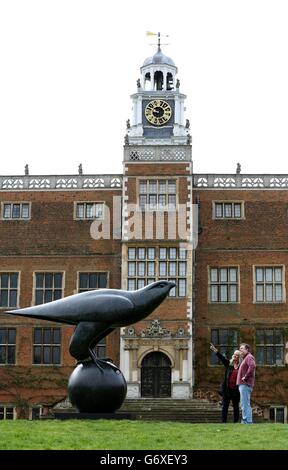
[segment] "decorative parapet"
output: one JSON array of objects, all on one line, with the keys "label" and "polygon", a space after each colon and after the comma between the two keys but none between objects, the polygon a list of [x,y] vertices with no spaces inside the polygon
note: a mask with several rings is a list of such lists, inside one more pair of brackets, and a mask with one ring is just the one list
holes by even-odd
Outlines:
[{"label": "decorative parapet", "polygon": [[280,174],[273,175],[271,174],[221,174],[194,174],[193,179],[193,187],[199,189],[284,189],[288,188],[288,175]]},{"label": "decorative parapet", "polygon": [[168,146],[162,145],[147,145],[143,146],[139,145],[128,145],[124,147],[124,161],[136,162],[140,161],[147,162],[159,162],[166,161],[177,162],[186,161],[190,162],[192,159],[192,152],[190,146],[182,145],[172,145]]},{"label": "decorative parapet", "polygon": [[[51,175],[32,176],[28,175],[22,176],[0,176],[0,191],[20,191],[75,190],[92,190],[104,188],[113,189],[122,189],[122,175],[114,174],[116,175],[63,175],[59,176]],[[193,174],[193,187],[196,189],[280,189],[288,189],[288,175],[280,174],[275,175],[269,174],[264,175],[250,174]],[[161,147],[152,147],[148,149],[145,147],[135,147],[125,149],[125,160],[136,161],[189,161],[188,155],[189,151],[185,153],[184,151],[189,150],[184,146],[173,149]],[[163,155],[159,150],[163,150]]]},{"label": "decorative parapet", "polygon": [[21,191],[34,190],[38,191],[57,190],[92,190],[104,188],[118,189],[122,189],[122,175],[113,175],[82,175],[40,176],[0,176],[0,191]]}]

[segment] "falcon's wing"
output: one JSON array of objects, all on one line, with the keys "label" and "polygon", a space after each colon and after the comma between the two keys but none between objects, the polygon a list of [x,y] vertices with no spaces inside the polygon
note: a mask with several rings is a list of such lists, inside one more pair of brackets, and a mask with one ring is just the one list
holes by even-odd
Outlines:
[{"label": "falcon's wing", "polygon": [[133,302],[129,299],[123,296],[113,294],[101,294],[97,295],[97,291],[89,291],[40,305],[16,310],[9,310],[4,313],[40,319],[62,323],[77,324],[81,321],[86,321],[90,322],[97,321],[112,324],[116,323],[123,318],[129,317],[134,308]]}]

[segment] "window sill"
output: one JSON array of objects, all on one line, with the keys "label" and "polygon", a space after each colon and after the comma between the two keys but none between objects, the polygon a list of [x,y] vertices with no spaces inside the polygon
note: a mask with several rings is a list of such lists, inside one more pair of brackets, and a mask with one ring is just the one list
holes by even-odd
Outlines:
[{"label": "window sill", "polygon": [[169,296],[165,298],[168,299],[172,299],[177,300],[186,299],[189,297],[185,296]]},{"label": "window sill", "polygon": [[230,217],[224,218],[226,217],[217,218],[219,217],[212,217],[212,220],[219,221],[242,221],[247,219],[244,217],[234,218]]},{"label": "window sill", "polygon": [[27,218],[1,218],[2,221],[30,221],[31,219],[31,217]]},{"label": "window sill", "polygon": [[224,367],[223,364],[208,364],[208,367],[217,368],[223,368]]},{"label": "window sill", "polygon": [[97,220],[98,221],[103,221],[104,219],[101,215],[101,219],[100,217],[86,218],[74,218],[75,221],[93,221]]},{"label": "window sill", "polygon": [[0,310],[5,310],[3,309],[8,310],[20,309],[20,307],[18,306],[13,306],[13,307],[11,306],[7,307],[9,306],[4,307],[6,306],[2,306],[1,305]]},{"label": "window sill", "polygon": [[277,305],[281,305],[286,304],[286,301],[272,302],[259,302],[253,301],[254,306],[255,305],[261,305],[259,306],[267,305],[265,306],[269,305],[273,305],[271,306]]},{"label": "window sill", "polygon": [[288,364],[275,364],[271,365],[267,364],[268,365],[264,364],[260,364],[257,362],[256,361],[257,368],[262,367],[268,368],[266,367],[272,368],[276,368],[281,367],[279,368],[287,367],[288,365]]},{"label": "window sill", "polygon": [[36,364],[32,363],[32,365],[31,363],[32,367],[63,367],[63,364]]},{"label": "window sill", "polygon": [[155,208],[153,209],[148,207],[146,208],[140,208],[138,205],[135,211],[144,213],[149,212],[150,213],[156,212],[163,213],[168,212],[172,212],[174,213],[178,211],[178,208]]}]

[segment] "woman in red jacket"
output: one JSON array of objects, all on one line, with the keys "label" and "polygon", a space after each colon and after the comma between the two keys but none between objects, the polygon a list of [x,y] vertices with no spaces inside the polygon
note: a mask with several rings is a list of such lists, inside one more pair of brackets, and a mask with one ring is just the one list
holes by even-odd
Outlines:
[{"label": "woman in red jacket", "polygon": [[223,383],[221,388],[222,398],[222,422],[225,423],[227,422],[228,409],[231,400],[233,407],[234,423],[237,423],[239,420],[239,406],[240,396],[238,388],[236,384],[238,371],[240,362],[240,350],[235,350],[230,360],[218,352],[217,348],[210,342],[210,349],[215,352],[217,356],[225,367],[225,374]]}]

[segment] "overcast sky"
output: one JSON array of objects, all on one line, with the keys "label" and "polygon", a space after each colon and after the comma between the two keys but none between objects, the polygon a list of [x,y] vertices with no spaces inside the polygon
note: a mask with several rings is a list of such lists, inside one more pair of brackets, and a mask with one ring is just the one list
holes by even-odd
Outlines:
[{"label": "overcast sky", "polygon": [[23,174],[25,163],[29,164],[30,174],[75,174],[82,162],[84,174],[121,173],[126,119],[131,118],[130,95],[136,91],[136,82],[144,59],[156,53],[156,46],[149,45],[154,39],[145,35],[148,30],[170,35],[162,49],[176,63],[181,84],[180,91],[187,94],[186,115],[191,124],[193,161],[195,173],[235,173],[237,162],[241,163],[243,173],[288,173],[288,0],[167,0],[163,1],[107,0],[0,0],[0,175]]}]

